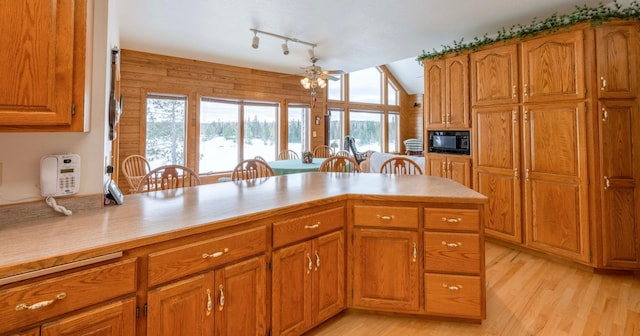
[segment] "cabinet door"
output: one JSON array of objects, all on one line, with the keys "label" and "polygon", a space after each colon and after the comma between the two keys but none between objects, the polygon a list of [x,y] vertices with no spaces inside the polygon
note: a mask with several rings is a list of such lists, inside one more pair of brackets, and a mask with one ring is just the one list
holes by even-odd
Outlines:
[{"label": "cabinet door", "polygon": [[477,52],[471,54],[471,97],[473,106],[504,104],[513,104],[518,103],[519,99],[518,94],[518,61],[517,44],[496,47]]},{"label": "cabinet door", "polygon": [[638,37],[636,25],[612,24],[604,24],[596,30],[597,71],[599,87],[597,91],[600,98],[634,98],[638,95],[637,70]]},{"label": "cabinet door", "polygon": [[312,316],[311,305],[311,272],[313,272],[314,263],[311,254],[311,241],[301,243],[279,249],[273,252],[272,256],[273,262],[272,285],[272,329],[274,335],[299,335],[311,325]]},{"label": "cabinet door", "polygon": [[522,43],[522,60],[523,102],[553,102],[558,100],[575,99],[581,99],[585,97],[584,53],[583,30],[578,30],[570,32],[561,33],[530,40]]},{"label": "cabinet door", "polygon": [[623,101],[600,102],[601,117],[600,138],[602,184],[601,192],[602,202],[602,226],[604,267],[640,268],[640,145],[640,118],[637,107],[633,102]]},{"label": "cabinet door", "polygon": [[40,336],[41,334],[40,328],[39,326],[33,328],[15,333],[10,334],[10,336]]},{"label": "cabinet door", "polygon": [[312,303],[313,323],[315,325],[333,316],[343,310],[345,306],[345,265],[344,236],[343,231],[338,231],[333,233],[322,236],[314,240],[313,247],[313,254],[314,268],[312,281],[313,291]]},{"label": "cabinet door", "polygon": [[588,212],[585,110],[584,103],[559,103],[553,105],[525,106],[523,121],[525,184],[525,203],[526,241],[528,246],[585,262],[589,262],[589,221]]},{"label": "cabinet door", "polygon": [[136,306],[134,298],[124,300],[113,303],[49,323],[42,326],[41,336],[56,336],[71,335],[76,336],[87,335],[116,336],[135,335]]},{"label": "cabinet door", "polygon": [[353,259],[353,306],[360,308],[373,308],[378,310],[398,312],[417,312],[419,308],[419,296],[421,292],[419,276],[418,245],[418,233],[413,231],[401,231],[361,228],[354,228]]},{"label": "cabinet door", "polygon": [[432,176],[443,177],[447,178],[447,174],[446,163],[447,165],[446,157],[442,155],[428,154],[426,157],[427,161],[426,168],[427,168],[426,175]]},{"label": "cabinet door", "polygon": [[479,107],[473,109],[473,116],[475,127],[475,138],[473,142],[473,189],[488,197],[489,201],[486,210],[485,233],[490,236],[522,244],[521,203],[520,156],[521,149],[520,130],[520,115],[518,106],[506,106],[502,107]]},{"label": "cabinet door", "polygon": [[453,180],[470,188],[471,186],[471,159],[466,157],[448,156],[447,159],[447,168],[448,178]]},{"label": "cabinet door", "polygon": [[447,128],[460,129],[464,129],[469,128],[470,115],[469,96],[468,55],[462,55],[445,59],[445,81],[446,85],[445,94],[445,119]]},{"label": "cabinet door", "polygon": [[424,61],[424,86],[425,94],[424,98],[425,102],[425,110],[426,116],[425,121],[427,129],[440,129],[446,127],[445,110],[445,61]]},{"label": "cabinet door", "polygon": [[237,335],[266,335],[267,331],[266,310],[266,265],[264,256],[260,256],[224,268],[215,272],[215,299],[214,306],[216,335],[226,335],[230,336]]},{"label": "cabinet door", "polygon": [[149,291],[148,296],[147,334],[152,335],[182,335],[186,336],[197,335],[213,335],[214,329],[214,291],[213,286],[214,280],[212,272],[197,276]]},{"label": "cabinet door", "polygon": [[0,25],[0,30],[3,34],[3,51],[0,57],[0,121],[0,128],[8,129],[3,126],[46,126],[52,128],[66,126],[68,130],[72,122],[72,104],[76,98],[78,116],[82,115],[84,86],[77,82],[74,88],[74,78],[78,77],[84,81],[84,46],[86,6],[86,1],[21,0],[23,1],[0,1],[0,11],[3,15]]}]

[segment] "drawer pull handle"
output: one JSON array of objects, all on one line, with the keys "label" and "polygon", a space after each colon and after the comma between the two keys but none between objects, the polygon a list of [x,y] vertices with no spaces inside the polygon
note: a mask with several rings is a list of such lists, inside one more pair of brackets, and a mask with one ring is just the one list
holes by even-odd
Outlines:
[{"label": "drawer pull handle", "polygon": [[305,225],[304,228],[307,229],[315,229],[319,227],[320,226],[320,222],[316,222],[315,224],[311,225]]},{"label": "drawer pull handle", "polygon": [[388,221],[389,220],[395,219],[393,215],[377,215],[376,217],[379,219]]},{"label": "drawer pull handle", "polygon": [[462,218],[452,218],[442,217],[442,221],[445,222],[445,221],[451,223],[458,223],[462,221]]},{"label": "drawer pull handle", "polygon": [[42,308],[50,305],[55,302],[55,301],[64,299],[66,297],[66,293],[64,292],[60,292],[62,293],[57,294],[55,298],[51,300],[42,301],[31,305],[28,305],[24,303],[20,304],[17,305],[15,309],[16,311],[27,310],[34,310]]},{"label": "drawer pull handle", "polygon": [[222,311],[224,307],[225,301],[224,289],[223,285],[219,285],[220,296],[219,301],[219,311]]},{"label": "drawer pull handle", "polygon": [[228,248],[225,248],[221,251],[215,252],[211,254],[205,253],[202,254],[202,258],[216,258],[221,256],[230,251]]},{"label": "drawer pull handle", "polygon": [[454,285],[450,286],[446,284],[443,283],[442,286],[443,287],[448,289],[452,291],[457,291],[463,288],[463,286],[461,285]]},{"label": "drawer pull handle", "polygon": [[446,241],[442,241],[442,245],[444,245],[450,247],[458,247],[462,246],[462,243],[461,242],[451,243],[447,243]]},{"label": "drawer pull handle", "polygon": [[212,307],[211,290],[209,289],[207,289],[207,307],[206,316],[207,316],[211,315]]}]

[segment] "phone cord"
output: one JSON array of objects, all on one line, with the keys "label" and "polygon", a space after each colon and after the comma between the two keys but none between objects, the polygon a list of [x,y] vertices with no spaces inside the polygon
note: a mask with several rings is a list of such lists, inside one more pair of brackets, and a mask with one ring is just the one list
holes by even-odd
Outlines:
[{"label": "phone cord", "polygon": [[47,204],[51,207],[56,211],[68,216],[72,215],[72,211],[67,209],[61,205],[57,205],[56,201],[55,200],[52,196],[47,196],[45,200]]}]

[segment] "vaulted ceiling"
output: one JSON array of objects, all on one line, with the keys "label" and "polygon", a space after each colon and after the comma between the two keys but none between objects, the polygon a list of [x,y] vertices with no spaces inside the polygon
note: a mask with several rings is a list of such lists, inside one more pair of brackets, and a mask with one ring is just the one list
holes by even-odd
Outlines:
[{"label": "vaulted ceiling", "polygon": [[[423,92],[422,68],[415,59],[423,50],[430,51],[463,39],[468,41],[487,33],[491,35],[503,27],[508,28],[515,24],[527,24],[535,17],[542,19],[554,13],[570,13],[578,5],[597,6],[601,0],[545,0],[525,1],[503,0],[413,0],[393,1],[371,0],[327,0],[321,1],[299,0],[117,0],[120,37],[122,48],[290,74],[301,73],[301,68],[310,65],[307,45],[289,42],[289,54],[284,56],[281,46],[284,41],[278,38],[259,34],[259,49],[252,48],[253,28],[317,44],[315,55],[319,58],[318,63],[323,69],[350,72],[374,66],[386,64],[410,94]],[[618,0],[621,5],[627,5],[631,0]]]}]

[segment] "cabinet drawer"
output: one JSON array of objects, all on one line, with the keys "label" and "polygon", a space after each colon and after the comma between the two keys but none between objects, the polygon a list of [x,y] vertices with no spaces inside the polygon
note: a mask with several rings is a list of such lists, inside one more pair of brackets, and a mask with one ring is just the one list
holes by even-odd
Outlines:
[{"label": "cabinet drawer", "polygon": [[476,276],[448,275],[427,273],[425,276],[425,289],[426,296],[425,301],[426,313],[435,315],[466,318],[482,319],[483,317],[481,282],[480,277]]},{"label": "cabinet drawer", "polygon": [[298,241],[303,240],[344,227],[344,206],[294,218],[274,223],[273,226],[273,247],[276,248]]},{"label": "cabinet drawer", "polygon": [[149,255],[148,271],[149,277],[149,287],[171,280],[238,260],[242,258],[266,252],[266,227],[263,226],[215,238],[157,252]]},{"label": "cabinet drawer", "polygon": [[418,228],[418,209],[413,207],[400,207],[378,206],[374,206],[354,205],[354,225],[359,226],[368,226],[390,228],[396,227],[403,228]]},{"label": "cabinet drawer", "polygon": [[480,263],[479,234],[473,233],[456,233],[434,232],[424,232],[424,257],[425,271],[462,273],[479,274],[480,270]]},{"label": "cabinet drawer", "polygon": [[432,229],[455,231],[479,231],[480,218],[479,217],[479,211],[471,209],[445,209],[427,208],[425,211],[425,228]]},{"label": "cabinet drawer", "polygon": [[2,322],[0,326],[0,333],[43,320],[136,291],[136,259],[130,259],[119,262],[61,276],[26,285],[0,291],[0,314]]}]

